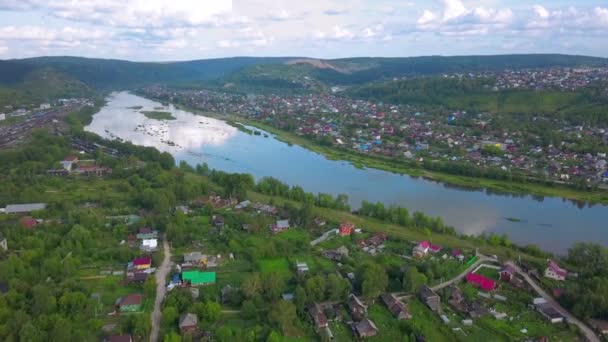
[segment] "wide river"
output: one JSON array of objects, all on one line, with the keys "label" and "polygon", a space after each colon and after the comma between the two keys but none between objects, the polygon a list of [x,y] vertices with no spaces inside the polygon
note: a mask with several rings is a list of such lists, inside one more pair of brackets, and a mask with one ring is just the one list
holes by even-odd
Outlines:
[{"label": "wide river", "polygon": [[[536,244],[544,249],[560,254],[565,253],[570,245],[577,241],[592,241],[608,246],[608,207],[600,205],[588,206],[578,204],[559,198],[537,198],[530,196],[498,195],[479,190],[464,190],[429,181],[372,169],[358,169],[344,161],[331,161],[320,155],[298,146],[290,146],[273,138],[246,134],[220,120],[197,115],[125,92],[110,94],[107,105],[94,115],[92,123],[84,129],[108,138],[119,137],[138,145],[152,146],[172,154],[177,162],[185,161],[192,165],[206,163],[212,168],[231,172],[250,173],[257,179],[266,176],[272,176],[291,185],[300,185],[307,191],[316,193],[347,194],[353,207],[358,207],[363,200],[405,207],[412,211],[421,211],[429,215],[442,217],[446,223],[467,234],[493,233],[507,233],[514,242],[520,244]],[[149,119],[138,111],[157,110],[170,112],[178,120],[164,121]],[[511,222],[506,218],[517,218],[522,222]]]}]

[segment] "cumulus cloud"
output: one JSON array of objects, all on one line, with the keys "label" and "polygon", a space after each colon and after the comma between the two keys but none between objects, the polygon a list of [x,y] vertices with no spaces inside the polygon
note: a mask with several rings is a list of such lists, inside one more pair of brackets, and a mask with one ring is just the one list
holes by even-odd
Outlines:
[{"label": "cumulus cloud", "polygon": [[598,7],[588,10],[584,9],[580,9],[573,7],[553,9],[548,9],[540,5],[535,5],[532,7],[533,15],[531,20],[521,29],[531,31],[544,31],[554,33],[556,32],[565,33],[566,31],[590,34],[597,33],[605,33],[608,28],[608,8]]},{"label": "cumulus cloud", "polygon": [[435,12],[428,9],[424,11],[417,21],[417,29],[421,31],[429,31],[452,36],[461,34],[463,35],[486,34],[492,29],[503,28],[512,22],[514,16],[512,10],[507,8],[503,9],[486,8],[482,7],[467,8],[461,0],[441,0],[442,8],[440,12]]},{"label": "cumulus cloud", "polygon": [[113,34],[109,31],[97,29],[93,30],[84,29],[80,28],[66,27],[62,29],[50,29],[45,27],[33,26],[7,26],[5,27],[0,27],[0,39],[5,40],[34,40],[57,41],[71,42],[79,40],[99,40],[112,38]]},{"label": "cumulus cloud", "polygon": [[8,10],[28,10],[37,9],[59,18],[76,21],[84,21],[120,27],[154,27],[207,24],[212,25],[218,25],[231,19],[222,17],[232,12],[232,0],[224,0],[203,1],[197,0],[84,0],[79,1],[65,0],[44,1],[40,0],[9,0],[0,4],[0,8]]}]

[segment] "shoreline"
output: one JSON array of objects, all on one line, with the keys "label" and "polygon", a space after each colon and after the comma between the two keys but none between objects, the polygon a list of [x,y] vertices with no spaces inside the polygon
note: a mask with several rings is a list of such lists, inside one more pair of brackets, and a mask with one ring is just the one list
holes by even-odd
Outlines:
[{"label": "shoreline", "polygon": [[366,155],[346,150],[341,150],[334,147],[322,146],[315,142],[291,132],[286,131],[234,114],[227,114],[207,112],[181,105],[175,104],[176,108],[186,110],[198,115],[210,117],[224,121],[233,126],[237,126],[236,122],[263,130],[274,135],[274,138],[290,145],[296,145],[322,155],[327,159],[345,161],[360,169],[370,168],[413,177],[423,178],[429,181],[440,183],[445,186],[459,187],[470,190],[491,192],[502,194],[539,197],[554,197],[576,202],[581,205],[601,205],[608,206],[608,191],[582,191],[566,186],[550,186],[534,183],[520,183],[484,178],[477,178],[426,170],[421,167],[414,167],[403,165],[397,160],[382,157]]}]

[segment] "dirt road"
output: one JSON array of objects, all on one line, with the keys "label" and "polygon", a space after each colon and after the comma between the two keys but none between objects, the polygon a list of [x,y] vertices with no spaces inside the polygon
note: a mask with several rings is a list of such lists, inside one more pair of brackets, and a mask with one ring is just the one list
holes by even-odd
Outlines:
[{"label": "dirt road", "polygon": [[171,251],[168,242],[164,238],[163,243],[164,258],[162,263],[155,273],[157,288],[154,308],[151,314],[151,325],[150,342],[157,342],[159,339],[159,335],[161,320],[161,306],[166,294],[166,280],[171,268]]},{"label": "dirt road", "polygon": [[513,267],[525,280],[535,291],[539,295],[542,297],[549,303],[570,323],[577,325],[582,332],[585,336],[588,341],[595,342],[600,342],[600,340],[593,330],[584,323],[578,319],[569,312],[564,308],[551,296],[540,286],[527,274],[520,269],[515,263],[511,262],[505,263]]}]

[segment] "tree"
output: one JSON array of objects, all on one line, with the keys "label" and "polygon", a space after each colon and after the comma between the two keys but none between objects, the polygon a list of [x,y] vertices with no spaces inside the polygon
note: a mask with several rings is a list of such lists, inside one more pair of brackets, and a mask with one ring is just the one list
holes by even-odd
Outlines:
[{"label": "tree", "polygon": [[180,335],[173,331],[171,331],[171,332],[165,335],[163,339],[163,342],[182,342]]},{"label": "tree", "polygon": [[278,327],[283,334],[287,336],[293,336],[297,334],[296,320],[297,320],[296,308],[292,303],[282,300],[280,300],[273,306],[270,312],[269,317],[270,321],[277,327]]},{"label": "tree", "polygon": [[241,286],[241,289],[246,298],[250,299],[260,294],[262,286],[262,281],[259,273],[252,273],[245,277]]},{"label": "tree", "polygon": [[326,281],[326,289],[327,297],[331,300],[341,300],[345,299],[350,291],[350,283],[343,278],[335,274],[330,274]]},{"label": "tree", "polygon": [[277,272],[272,272],[265,275],[263,281],[263,292],[266,299],[270,300],[274,300],[278,298],[283,293],[285,285],[285,281]]},{"label": "tree", "polygon": [[424,274],[420,273],[416,267],[411,267],[404,273],[403,284],[403,289],[412,293],[416,293],[421,286],[427,283],[427,278]]},{"label": "tree", "polygon": [[155,277],[148,277],[145,281],[143,286],[144,296],[147,298],[155,298],[156,294],[156,282]]},{"label": "tree", "polygon": [[364,297],[369,298],[374,298],[380,295],[385,290],[388,285],[388,277],[386,272],[384,268],[377,264],[373,263],[369,263],[364,266],[363,270],[362,283],[362,292]]},{"label": "tree", "polygon": [[212,323],[216,321],[220,317],[221,313],[221,306],[217,302],[209,301],[205,303],[201,318],[207,322]]},{"label": "tree", "polygon": [[306,282],[306,291],[308,300],[312,302],[322,301],[325,297],[325,279],[320,276],[315,276],[310,278]]}]

